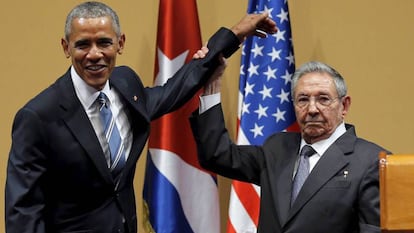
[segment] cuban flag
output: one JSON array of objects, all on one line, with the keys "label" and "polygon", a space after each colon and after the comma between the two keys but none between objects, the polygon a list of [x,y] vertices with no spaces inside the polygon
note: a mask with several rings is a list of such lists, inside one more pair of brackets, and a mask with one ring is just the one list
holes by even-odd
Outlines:
[{"label": "cuban flag", "polygon": [[[193,111],[198,108],[199,101],[197,93],[187,104],[176,111],[152,122],[152,128],[150,138],[148,143],[149,151],[147,158],[143,195],[144,201],[144,224],[147,232],[166,233],[218,233],[220,228],[217,183],[216,176],[209,173],[202,169],[198,163],[196,146],[189,123],[188,118]],[[154,85],[163,85],[185,63],[191,60],[194,53],[202,47],[196,0],[160,0],[159,10]]]},{"label": "cuban flag", "polygon": [[[279,31],[265,39],[257,37],[250,37],[244,42],[242,51],[239,86],[238,127],[237,143],[241,145],[262,145],[271,134],[282,131],[298,131],[290,90],[291,78],[295,70],[295,63],[292,42],[287,0],[249,0],[247,13],[260,13],[266,10],[276,23]],[[229,217],[227,228],[227,233],[250,233],[257,232],[260,196],[260,187],[253,184],[236,181],[233,181],[230,194]]]}]

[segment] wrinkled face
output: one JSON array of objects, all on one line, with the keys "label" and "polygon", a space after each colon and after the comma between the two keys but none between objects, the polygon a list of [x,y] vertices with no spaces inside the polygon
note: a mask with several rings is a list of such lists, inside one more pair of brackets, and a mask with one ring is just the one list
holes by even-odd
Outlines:
[{"label": "wrinkled face", "polygon": [[339,98],[333,79],[328,74],[315,72],[306,74],[299,79],[295,88],[294,105],[297,121],[301,130],[302,136],[307,143],[313,143],[328,138],[335,130],[340,123],[342,123],[350,107],[350,96]]},{"label": "wrinkled face", "polygon": [[109,78],[112,71],[115,66],[117,53],[121,54],[125,43],[125,37],[123,34],[118,38],[112,25],[112,21],[110,17],[99,17],[97,18],[75,18],[72,22],[71,33],[67,42],[66,39],[62,39],[61,43],[66,57],[71,59],[72,64],[76,71],[85,82],[96,89],[101,90]]}]

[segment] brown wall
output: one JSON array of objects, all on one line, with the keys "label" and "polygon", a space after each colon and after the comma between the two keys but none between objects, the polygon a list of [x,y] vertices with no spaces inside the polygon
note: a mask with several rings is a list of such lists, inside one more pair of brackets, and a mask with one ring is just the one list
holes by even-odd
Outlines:
[{"label": "brown wall", "polygon": [[[347,121],[356,125],[359,136],[376,142],[396,153],[414,153],[414,124],[412,124],[413,100],[411,93],[414,82],[411,78],[411,56],[414,52],[414,34],[412,24],[414,20],[414,0],[353,0],[341,1],[319,0],[290,0],[290,15],[292,23],[293,40],[297,65],[309,60],[318,60],[328,63],[341,72],[347,81],[353,102]],[[51,83],[69,67],[69,61],[65,59],[60,44],[66,13],[76,4],[81,1],[65,1],[6,1],[0,9],[1,42],[0,69],[0,102],[3,108],[0,117],[0,189],[4,190],[7,157],[11,142],[10,137],[11,125],[15,112],[32,97]],[[106,0],[118,13],[127,39],[125,53],[118,58],[118,64],[130,65],[140,74],[146,85],[152,85],[158,5],[158,1],[125,1]],[[248,1],[223,0],[198,0],[202,37],[205,41],[220,26],[232,26],[244,15]],[[235,135],[238,77],[240,53],[236,53],[230,60],[224,83],[223,103],[230,132]],[[227,217],[227,207],[230,180],[219,178],[223,230]],[[135,181],[140,215],[141,213],[141,194],[144,170],[145,156],[139,162]],[[4,206],[3,200],[0,205],[0,219],[4,219]],[[4,228],[4,222],[0,221],[0,233]],[[4,192],[0,191],[0,199],[4,200]]]}]

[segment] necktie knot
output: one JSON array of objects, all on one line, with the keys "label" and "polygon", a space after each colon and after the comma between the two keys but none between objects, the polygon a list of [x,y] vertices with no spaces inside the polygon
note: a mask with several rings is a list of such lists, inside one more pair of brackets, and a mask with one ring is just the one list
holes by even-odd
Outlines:
[{"label": "necktie knot", "polygon": [[309,157],[316,153],[316,151],[311,147],[313,146],[305,145],[302,149],[300,153],[300,155],[305,157]]},{"label": "necktie knot", "polygon": [[103,107],[107,107],[108,98],[104,92],[100,92],[98,97],[97,100],[99,104],[99,110],[101,111]]}]

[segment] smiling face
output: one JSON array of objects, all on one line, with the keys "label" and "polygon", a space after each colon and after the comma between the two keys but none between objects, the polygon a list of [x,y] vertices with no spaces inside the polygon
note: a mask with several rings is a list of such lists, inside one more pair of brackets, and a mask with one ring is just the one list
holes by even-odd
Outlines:
[{"label": "smiling face", "polygon": [[[339,98],[333,79],[326,73],[312,72],[304,75],[298,80],[294,91],[295,109],[297,120],[301,130],[302,136],[306,142],[311,144],[329,137],[335,130],[340,123],[342,123],[350,107],[350,97],[346,96]],[[309,103],[304,106],[299,106],[297,102],[303,100]]]},{"label": "smiling face", "polygon": [[61,43],[66,57],[71,59],[72,64],[79,76],[89,85],[100,91],[105,85],[116,63],[116,58],[117,54],[121,54],[125,43],[125,37],[123,34],[118,37],[113,27],[112,21],[110,17],[99,17],[95,18],[74,18],[71,25],[71,32],[67,40],[62,38]]}]

